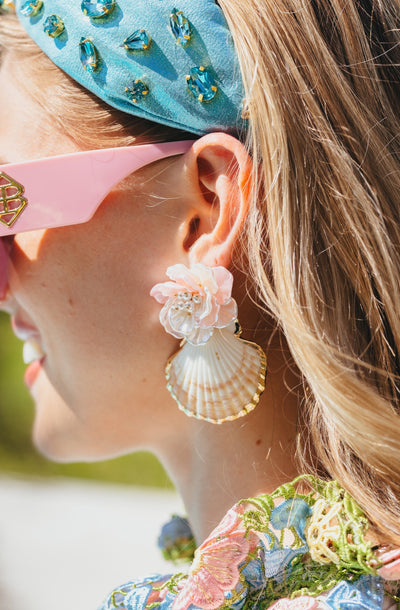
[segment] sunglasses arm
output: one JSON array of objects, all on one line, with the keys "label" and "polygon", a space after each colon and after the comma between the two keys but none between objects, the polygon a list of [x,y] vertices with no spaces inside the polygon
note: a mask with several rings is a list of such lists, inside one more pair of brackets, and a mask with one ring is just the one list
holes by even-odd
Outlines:
[{"label": "sunglasses arm", "polygon": [[135,171],[158,160],[188,152],[194,141],[176,142],[97,150],[47,158],[19,164],[11,164],[0,166],[0,237],[27,231],[73,225],[86,222],[92,217],[108,193],[122,180]]}]

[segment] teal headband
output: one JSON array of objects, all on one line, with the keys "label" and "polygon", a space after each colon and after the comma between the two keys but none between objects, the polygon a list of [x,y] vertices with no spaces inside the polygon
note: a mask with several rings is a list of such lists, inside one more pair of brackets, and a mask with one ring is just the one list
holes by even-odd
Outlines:
[{"label": "teal headband", "polygon": [[15,0],[16,12],[21,23],[29,35],[55,64],[82,85],[111,106],[129,114],[201,135],[212,131],[239,132],[247,127],[242,115],[244,92],[232,38],[222,11],[213,0]]}]

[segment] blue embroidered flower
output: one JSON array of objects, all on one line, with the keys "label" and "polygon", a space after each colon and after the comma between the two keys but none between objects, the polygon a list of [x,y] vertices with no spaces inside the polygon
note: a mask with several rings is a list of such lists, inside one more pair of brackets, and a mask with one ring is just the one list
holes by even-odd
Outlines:
[{"label": "blue embroidered flower", "polygon": [[144,609],[147,603],[149,597],[153,590],[152,586],[149,584],[142,584],[141,586],[137,586],[128,593],[124,600],[124,607],[128,610],[140,610]]},{"label": "blue embroidered flower", "polygon": [[301,555],[305,552],[304,547],[293,549],[289,547],[279,548],[273,550],[265,551],[264,562],[265,578],[274,578],[278,583],[282,582],[287,575],[285,569],[290,568],[290,564],[297,555]]},{"label": "blue embroidered flower", "polygon": [[159,609],[168,610],[172,604],[175,597],[173,594],[167,594],[163,600],[160,599],[160,594],[158,590],[155,592],[154,587],[159,588],[161,585],[169,580],[170,576],[162,576],[157,574],[138,580],[130,581],[112,592],[107,598],[99,610],[144,610],[148,603],[157,602],[162,601],[161,605],[157,605]]},{"label": "blue embroidered flower", "polygon": [[263,556],[259,556],[252,560],[243,568],[242,572],[242,576],[244,576],[246,583],[251,591],[258,590],[265,587],[265,573],[263,560]]},{"label": "blue embroidered flower", "polygon": [[278,540],[277,536],[273,534],[273,539],[267,534],[261,548],[261,553],[263,557],[265,578],[273,578],[278,582],[282,582],[286,572],[294,558],[299,555],[304,554],[308,549],[305,534],[306,523],[308,518],[312,513],[312,509],[307,502],[299,498],[293,498],[283,502],[272,510],[270,517],[270,525],[276,530],[280,530],[289,529],[293,534],[295,538],[294,543],[290,546],[282,546],[282,542]]},{"label": "blue embroidered flower", "polygon": [[245,603],[249,593],[265,588],[265,575],[262,557],[258,556],[247,563],[245,563],[238,567],[242,577],[236,587],[234,591],[230,591],[225,594],[225,598],[229,605],[230,610],[241,610]]},{"label": "blue embroidered flower", "polygon": [[307,502],[299,498],[295,498],[287,500],[272,510],[270,520],[272,527],[279,530],[287,528],[293,528],[304,543],[306,542],[305,531],[307,518],[312,514],[312,509]]},{"label": "blue embroidered flower", "polygon": [[378,577],[370,575],[364,575],[355,582],[343,581],[336,585],[325,600],[327,605],[334,610],[353,610],[357,609],[374,610],[381,610],[383,604],[384,594],[384,588],[382,579]]}]

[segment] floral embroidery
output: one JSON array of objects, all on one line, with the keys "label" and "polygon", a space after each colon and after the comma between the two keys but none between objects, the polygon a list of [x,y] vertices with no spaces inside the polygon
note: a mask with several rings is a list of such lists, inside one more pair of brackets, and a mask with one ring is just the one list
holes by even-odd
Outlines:
[{"label": "floral embroidery", "polygon": [[[306,521],[312,512],[310,506],[303,500],[299,498],[292,498],[273,508],[269,516],[270,528],[270,533],[262,535],[261,531],[259,535],[263,545],[262,554],[264,562],[264,569],[266,578],[275,578],[276,581],[280,582],[284,580],[287,569],[290,571],[290,567],[292,562],[296,556],[304,554],[307,550],[305,535],[305,531]],[[285,529],[291,536],[285,535]]]},{"label": "floral embroidery", "polygon": [[184,339],[195,345],[205,344],[211,337],[215,328],[224,328],[230,325],[237,317],[237,306],[231,295],[233,278],[231,273],[223,267],[210,268],[199,263],[193,265],[189,270],[184,264],[177,264],[167,269],[167,275],[172,281],[156,284],[149,293],[159,302],[165,304],[160,313],[160,321],[167,332],[178,338]]},{"label": "floral embroidery", "polygon": [[339,524],[335,524],[334,520],[341,511],[341,505],[339,502],[329,507],[324,500],[320,499],[315,503],[312,516],[307,533],[307,540],[309,547],[311,558],[318,563],[328,564],[332,562],[336,564],[340,563],[340,558],[337,553],[333,550],[333,543],[338,541],[341,532]]},{"label": "floral embroidery", "polygon": [[168,576],[154,575],[144,579],[130,582],[123,586],[113,591],[108,597],[100,610],[129,610],[133,608],[145,608],[154,603],[159,607],[161,602],[165,597],[168,592],[166,585],[171,577]]},{"label": "floral embroidery", "polygon": [[274,603],[270,606],[270,610],[312,610],[318,607],[318,602],[313,598],[305,596],[301,596],[303,597],[292,599],[292,600],[285,598],[281,599]]},{"label": "floral embroidery", "polygon": [[234,589],[239,581],[240,575],[239,566],[251,551],[253,553],[258,543],[258,538],[253,532],[246,532],[240,513],[240,507],[234,507],[227,514],[218,527],[214,530],[210,536],[198,549],[195,554],[195,558],[187,580],[172,606],[172,610],[185,610],[192,604],[205,610],[212,610],[221,606],[225,600],[225,593]]},{"label": "floral embroidery", "polygon": [[366,575],[360,578],[355,584],[347,581],[343,581],[334,588],[325,599],[327,606],[333,610],[354,610],[358,609],[373,610],[377,608],[382,608],[384,595],[384,589],[382,580],[376,576]]},{"label": "floral embroidery", "polygon": [[[130,583],[113,592],[100,610],[268,610],[338,610],[383,610],[385,589],[395,602],[400,602],[400,549],[372,549],[372,544],[366,537],[368,522],[364,514],[348,493],[334,481],[326,482],[310,476],[304,476],[282,486],[271,494],[245,500],[234,506],[210,536],[197,550],[189,574],[176,574],[170,577],[155,577]],[[311,491],[303,492],[304,486],[311,487]]]},{"label": "floral embroidery", "polygon": [[281,530],[285,528],[289,528],[298,535],[302,542],[306,543],[305,530],[308,517],[314,512],[305,500],[298,498],[292,498],[294,499],[287,500],[272,510],[270,518],[271,525],[276,529]]}]

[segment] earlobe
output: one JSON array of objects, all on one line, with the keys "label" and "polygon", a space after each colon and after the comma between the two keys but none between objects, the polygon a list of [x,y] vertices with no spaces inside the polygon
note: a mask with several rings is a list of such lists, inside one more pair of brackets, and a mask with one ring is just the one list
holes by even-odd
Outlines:
[{"label": "earlobe", "polygon": [[252,162],[244,146],[236,139],[224,133],[214,133],[203,137],[194,143],[185,160],[186,175],[196,201],[186,224],[186,235],[185,244],[191,265],[199,262],[212,267],[220,265],[226,267],[230,264],[234,248],[247,216],[250,195]]}]

